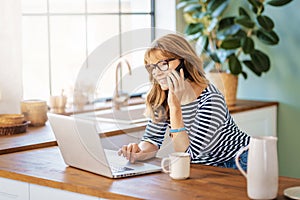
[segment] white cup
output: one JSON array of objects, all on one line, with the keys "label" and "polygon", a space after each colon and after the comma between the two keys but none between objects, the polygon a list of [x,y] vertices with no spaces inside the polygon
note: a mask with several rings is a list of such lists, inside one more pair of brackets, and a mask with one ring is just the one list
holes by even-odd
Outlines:
[{"label": "white cup", "polygon": [[[168,173],[172,179],[185,179],[189,178],[190,174],[190,156],[188,153],[180,152],[177,152],[170,154],[168,158],[163,158],[161,165],[163,172]],[[165,167],[166,162],[169,162],[168,169]]]}]

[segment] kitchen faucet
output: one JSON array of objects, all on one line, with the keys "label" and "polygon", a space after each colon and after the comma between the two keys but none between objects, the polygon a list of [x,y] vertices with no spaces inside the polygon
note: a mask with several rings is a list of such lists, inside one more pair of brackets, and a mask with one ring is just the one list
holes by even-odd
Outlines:
[{"label": "kitchen faucet", "polygon": [[[127,65],[129,71],[129,75],[131,75],[131,67],[127,59],[123,58],[121,58],[117,65],[116,70],[116,84],[115,93],[113,98],[113,102],[114,108],[119,110],[121,106],[126,105],[127,105],[127,101],[129,96],[127,93],[123,93],[122,88],[122,67],[124,64]],[[120,84],[119,84],[119,77],[120,79]],[[120,85],[120,87],[119,89],[119,85]],[[120,71],[120,75],[119,73]]]}]

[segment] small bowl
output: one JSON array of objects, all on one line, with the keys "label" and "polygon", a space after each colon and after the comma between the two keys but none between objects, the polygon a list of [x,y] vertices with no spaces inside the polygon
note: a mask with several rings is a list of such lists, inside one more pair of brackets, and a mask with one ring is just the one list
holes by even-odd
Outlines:
[{"label": "small bowl", "polygon": [[3,125],[13,125],[22,124],[24,121],[24,115],[22,114],[0,114],[0,124]]}]

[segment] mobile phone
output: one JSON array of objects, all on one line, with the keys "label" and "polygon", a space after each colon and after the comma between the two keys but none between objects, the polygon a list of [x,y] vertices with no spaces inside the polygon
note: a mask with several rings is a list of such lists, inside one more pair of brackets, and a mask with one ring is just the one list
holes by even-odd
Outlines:
[{"label": "mobile phone", "polygon": [[185,79],[189,77],[189,74],[186,68],[184,63],[184,59],[182,59],[181,58],[180,63],[175,69],[178,73],[180,73],[180,69],[183,68],[184,73],[184,77]]}]

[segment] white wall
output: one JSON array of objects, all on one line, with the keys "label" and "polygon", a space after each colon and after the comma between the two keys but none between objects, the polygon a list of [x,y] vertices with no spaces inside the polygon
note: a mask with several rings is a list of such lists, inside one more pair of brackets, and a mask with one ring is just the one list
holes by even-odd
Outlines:
[{"label": "white wall", "polygon": [[0,0],[0,113],[20,113],[20,102],[22,98],[22,87],[21,46],[21,0]]},{"label": "white wall", "polygon": [[156,0],[155,3],[155,24],[156,30],[155,34],[156,38],[158,38],[166,34],[172,33],[176,33],[176,0]]},{"label": "white wall", "polygon": [[156,27],[161,29],[165,29],[173,31],[176,31],[176,0],[165,0],[161,1],[156,0],[155,3],[155,14],[156,20],[155,18]]}]

